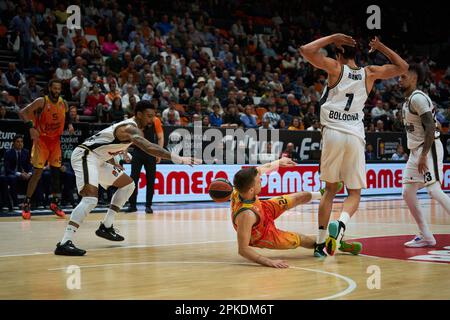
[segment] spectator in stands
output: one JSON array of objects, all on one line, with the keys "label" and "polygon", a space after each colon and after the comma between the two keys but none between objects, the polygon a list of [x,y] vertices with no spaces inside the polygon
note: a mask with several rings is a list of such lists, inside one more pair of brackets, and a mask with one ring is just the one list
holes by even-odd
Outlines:
[{"label": "spectator in stands", "polygon": [[128,118],[126,119],[133,117],[135,113],[134,112],[136,106],[138,101],[137,102],[136,96],[130,96],[129,100],[129,104],[127,108],[123,111],[125,111],[125,118]]},{"label": "spectator in stands", "polygon": [[218,98],[216,96],[215,98],[215,93],[214,89],[209,89],[207,90],[207,94],[203,99],[204,103],[206,106],[206,112],[209,113],[213,112],[213,107],[217,105],[219,108],[219,114],[223,114],[223,110],[221,106],[221,104]]},{"label": "spectator in stands", "polygon": [[146,88],[146,93],[142,96],[142,100],[146,100],[151,101],[153,98],[155,94],[153,88],[154,87],[150,84],[148,84]]},{"label": "spectator in stands", "polygon": [[127,92],[122,98],[122,106],[126,112],[126,110],[129,110],[130,104],[130,97],[134,97],[137,103],[138,102],[140,101],[140,98],[135,92],[133,85],[129,84],[127,87]]},{"label": "spectator in stands", "polygon": [[232,104],[229,104],[226,112],[223,117],[223,122],[222,127],[229,128],[235,128],[240,127],[243,125],[241,119],[240,121],[240,116],[236,106]]},{"label": "spectator in stands", "polygon": [[266,119],[262,119],[260,128],[263,129],[268,129],[270,130],[275,129],[270,122],[270,121],[267,117]]},{"label": "spectator in stands", "polygon": [[402,116],[402,112],[400,109],[396,114],[392,126],[392,131],[397,132],[403,132],[404,130],[404,125]]},{"label": "spectator in stands", "polygon": [[30,75],[26,84],[22,85],[20,89],[19,102],[20,103],[26,104],[30,103],[39,97],[42,96],[42,87],[36,84],[36,79],[34,75]]},{"label": "spectator in stands", "polygon": [[383,107],[383,102],[382,100],[378,100],[377,99],[376,104],[372,109],[371,112],[371,116],[373,121],[377,121],[380,117],[386,114],[386,112]]},{"label": "spectator in stands", "polygon": [[289,112],[289,107],[288,105],[284,105],[282,108],[282,112],[280,115],[280,121],[283,120],[286,127],[288,127],[291,125],[293,118],[293,117]]},{"label": "spectator in stands", "polygon": [[386,131],[384,129],[384,122],[382,120],[378,120],[376,123],[375,133],[376,132],[382,132]]},{"label": "spectator in stands", "polygon": [[365,157],[366,160],[378,160],[376,153],[374,152],[372,144],[368,143],[366,146]]},{"label": "spectator in stands", "polygon": [[90,40],[92,41],[89,41],[88,46],[81,55],[87,60],[88,65],[91,69],[96,68],[102,68],[100,67],[104,64],[103,61],[103,57],[100,49],[97,44],[98,43],[94,40]]},{"label": "spectator in stands", "polygon": [[10,88],[8,91],[11,95],[16,96],[18,96],[19,92],[19,89],[26,81],[23,75],[17,70],[16,65],[14,62],[8,64],[8,69],[4,74],[6,78]]},{"label": "spectator in stands", "polygon": [[90,82],[84,77],[84,73],[82,69],[78,68],[75,73],[76,75],[71,79],[70,83],[70,87],[72,98],[76,100],[76,101],[80,103],[80,107],[84,107],[86,102],[86,98],[88,94],[89,90],[91,86]]},{"label": "spectator in stands", "polygon": [[195,114],[192,115],[191,120],[188,125],[189,127],[193,127],[197,125],[197,122],[202,121],[202,117],[200,115],[195,113]]},{"label": "spectator in stands", "polygon": [[[10,22],[10,29],[15,36],[19,37],[20,41],[20,46],[18,60],[19,58],[20,69],[23,70],[23,68],[29,66],[31,59],[32,50],[31,35],[31,28],[32,24],[30,19],[20,5],[18,5],[16,10],[17,14]],[[18,84],[12,83],[12,85],[19,86]]]},{"label": "spectator in stands", "polygon": [[118,77],[122,69],[122,61],[119,57],[119,51],[117,50],[113,50],[110,57],[106,59],[105,64],[105,69],[107,73],[110,72],[116,77]]},{"label": "spectator in stands", "polygon": [[281,154],[279,158],[281,158],[285,157],[289,158],[295,162],[298,162],[300,158],[299,157],[298,153],[295,151],[295,147],[293,143],[291,142],[289,142],[286,146],[286,148]]},{"label": "spectator in stands", "polygon": [[245,112],[240,118],[241,122],[242,122],[245,129],[253,128],[257,128],[256,118],[252,113],[252,106],[249,105],[244,108]]},{"label": "spectator in stands", "polygon": [[105,101],[108,105],[110,107],[112,106],[113,102],[116,98],[122,99],[122,97],[119,89],[117,89],[117,85],[116,81],[110,81],[108,87],[109,87],[109,91],[106,95],[105,97]]},{"label": "spectator in stands", "polygon": [[134,63],[135,62],[132,61],[128,62],[127,68],[121,71],[119,75],[119,83],[120,85],[124,85],[128,80],[129,79],[129,75],[132,75],[133,77],[134,83],[138,83],[139,81],[139,74],[134,67]]},{"label": "spectator in stands", "polygon": [[274,128],[278,128],[279,123],[280,119],[280,115],[276,112],[276,105],[273,105],[273,104],[269,106],[269,111],[263,114],[262,121],[266,121],[265,120],[269,121],[270,125],[270,127]]},{"label": "spectator in stands", "polygon": [[404,145],[398,144],[396,151],[392,156],[391,160],[400,161],[406,161],[408,160],[408,156],[405,152],[403,146]]},{"label": "spectator in stands", "polygon": [[308,104],[308,111],[305,115],[303,119],[304,124],[306,128],[310,127],[315,119],[316,120],[317,120],[317,116],[315,113],[315,108],[313,104]]},{"label": "spectator in stands", "polygon": [[86,104],[83,111],[83,114],[89,116],[95,116],[99,124],[100,123],[105,120],[104,116],[108,110],[108,105],[105,100],[105,96],[100,90],[100,86],[96,83],[92,85],[92,90],[87,97]]},{"label": "spectator in stands", "polygon": [[75,44],[75,48],[79,46],[83,48],[88,48],[88,43],[85,37],[82,33],[82,29],[77,29],[79,28],[75,29],[75,35],[72,39],[74,44]]},{"label": "spectator in stands", "polygon": [[18,118],[17,113],[18,113],[20,109],[17,104],[15,98],[12,96],[6,91],[2,91],[0,94],[0,106],[1,106],[5,107],[8,114],[8,118],[12,119],[16,119]]},{"label": "spectator in stands", "polygon": [[72,72],[69,67],[69,60],[67,59],[62,59],[60,63],[60,67],[56,69],[56,74],[55,74],[57,79],[61,80],[62,84],[62,90],[63,94],[66,99],[70,98],[70,82],[73,76],[72,77]]},{"label": "spectator in stands", "polygon": [[211,127],[210,121],[209,120],[209,116],[205,115],[204,117],[203,115],[202,122],[202,127]]},{"label": "spectator in stands", "polygon": [[181,122],[179,112],[176,110],[175,105],[172,101],[168,108],[167,108],[163,111],[162,116],[163,124],[166,125],[170,126],[177,125],[181,125]]},{"label": "spectator in stands", "polygon": [[67,47],[71,52],[75,49],[75,45],[73,41],[71,36],[70,36],[68,27],[65,25],[64,25],[61,31],[61,36],[58,38],[63,40],[65,47]]},{"label": "spectator in stands", "polygon": [[318,119],[314,119],[311,126],[307,128],[307,131],[320,131],[320,123]]},{"label": "spectator in stands", "polygon": [[14,207],[18,207],[18,192],[20,186],[24,190],[32,174],[32,168],[30,160],[30,154],[28,150],[24,149],[23,139],[22,135],[16,134],[13,140],[13,147],[9,150],[5,152],[4,158],[5,172],[10,192]]},{"label": "spectator in stands", "polygon": [[301,118],[297,117],[293,117],[292,122],[292,123],[288,128],[288,130],[292,130],[296,131],[305,130],[304,125]]},{"label": "spectator in stands", "polygon": [[188,105],[190,97],[190,95],[189,91],[186,87],[186,84],[184,79],[180,79],[178,82],[178,85],[175,91],[177,99],[177,102],[184,105]]},{"label": "spectator in stands", "polygon": [[125,112],[123,107],[122,106],[122,99],[118,96],[117,96],[113,99],[112,104],[112,106],[109,112],[109,121],[113,123],[119,122],[123,120],[124,120]]},{"label": "spectator in stands", "polygon": [[220,114],[221,109],[220,105],[216,104],[212,106],[212,111],[209,116],[209,121],[212,127],[221,127],[223,123],[222,117],[221,112]]},{"label": "spectator in stands", "polygon": [[115,42],[114,43],[113,37],[111,33],[108,33],[102,45],[102,51],[103,55],[110,56],[115,52],[118,53],[119,49],[119,48]]},{"label": "spectator in stands", "polygon": [[78,113],[77,113],[78,111],[76,106],[71,106],[69,109],[69,116],[72,123],[78,123],[80,122]]}]

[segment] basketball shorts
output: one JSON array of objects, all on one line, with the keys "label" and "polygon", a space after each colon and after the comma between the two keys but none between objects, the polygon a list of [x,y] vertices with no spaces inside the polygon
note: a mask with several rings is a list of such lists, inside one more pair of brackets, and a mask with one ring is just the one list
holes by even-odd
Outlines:
[{"label": "basketball shorts", "polygon": [[442,143],[440,139],[435,139],[430,151],[427,156],[427,160],[426,164],[428,169],[424,174],[419,173],[418,168],[418,164],[419,158],[423,148],[421,147],[411,150],[405,169],[403,171],[403,184],[412,183],[422,183],[426,186],[430,185],[438,181],[442,182],[443,176],[443,158],[444,152]]},{"label": "basketball shorts", "polygon": [[106,189],[113,184],[120,176],[124,174],[123,170],[98,158],[94,153],[81,147],[74,148],[71,158],[71,163],[75,174],[78,193],[88,184],[97,187],[100,185]]},{"label": "basketball shorts", "polygon": [[41,136],[38,140],[33,143],[31,154],[31,162],[34,168],[44,168],[47,162],[50,166],[57,167],[61,167],[61,158],[62,154],[61,150],[60,137],[51,138],[43,136]]},{"label": "basketball shorts", "polygon": [[277,228],[276,227],[273,221],[279,217],[282,213],[291,208],[293,203],[292,198],[288,195],[284,195],[265,200],[261,200],[262,208],[267,217],[269,225],[268,229],[263,238],[258,240],[253,246],[270,249],[294,249],[300,246],[301,241],[299,234],[292,232],[284,231]]},{"label": "basketball shorts", "polygon": [[320,180],[331,183],[340,182],[342,181],[348,189],[361,189],[366,188],[365,147],[363,140],[354,135],[346,133],[325,127],[322,132],[322,150],[320,162]]}]

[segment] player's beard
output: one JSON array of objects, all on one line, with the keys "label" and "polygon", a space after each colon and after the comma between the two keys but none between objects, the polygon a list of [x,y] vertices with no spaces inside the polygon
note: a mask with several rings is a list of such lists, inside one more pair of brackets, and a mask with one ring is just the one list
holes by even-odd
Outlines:
[{"label": "player's beard", "polygon": [[50,99],[55,102],[56,101],[57,101],[60,95],[58,94],[55,95],[50,89],[49,93]]}]

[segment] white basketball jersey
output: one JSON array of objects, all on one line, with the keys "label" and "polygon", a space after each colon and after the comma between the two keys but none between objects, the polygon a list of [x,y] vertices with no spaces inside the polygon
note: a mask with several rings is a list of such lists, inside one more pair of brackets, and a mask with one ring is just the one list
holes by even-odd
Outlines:
[{"label": "white basketball jersey", "polygon": [[332,87],[327,86],[324,90],[320,102],[321,107],[320,114],[320,119],[321,125],[335,130],[354,135],[365,141],[365,134],[363,120],[364,115],[363,108],[368,95],[366,87],[366,73],[364,68],[355,69],[351,68],[347,65],[343,65],[340,77],[336,85]]},{"label": "white basketball jersey", "polygon": [[[423,144],[425,140],[425,130],[420,116],[427,112],[432,112],[433,118],[435,118],[435,112],[434,107],[432,101],[429,96],[420,90],[414,90],[411,94],[406,100],[403,105],[402,110],[403,120],[407,134],[407,143],[408,149],[412,150],[417,148]],[[435,138],[439,137],[440,134],[436,126]]]},{"label": "white basketball jersey", "polygon": [[102,161],[107,161],[114,157],[118,153],[127,150],[132,143],[131,141],[122,142],[117,139],[115,135],[115,131],[118,127],[129,124],[139,127],[134,119],[135,118],[131,118],[112,125],[106,128],[94,135],[84,141],[82,145],[86,147],[99,157]]}]

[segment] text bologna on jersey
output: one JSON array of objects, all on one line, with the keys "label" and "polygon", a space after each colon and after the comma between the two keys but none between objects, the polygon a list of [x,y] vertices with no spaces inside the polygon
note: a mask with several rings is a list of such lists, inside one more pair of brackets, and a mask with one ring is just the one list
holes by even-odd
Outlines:
[{"label": "text bologna on jersey", "polygon": [[345,113],[342,114],[341,112],[335,111],[330,110],[329,114],[329,118],[331,119],[349,121],[355,121],[359,120],[359,116],[358,113],[349,114]]}]

